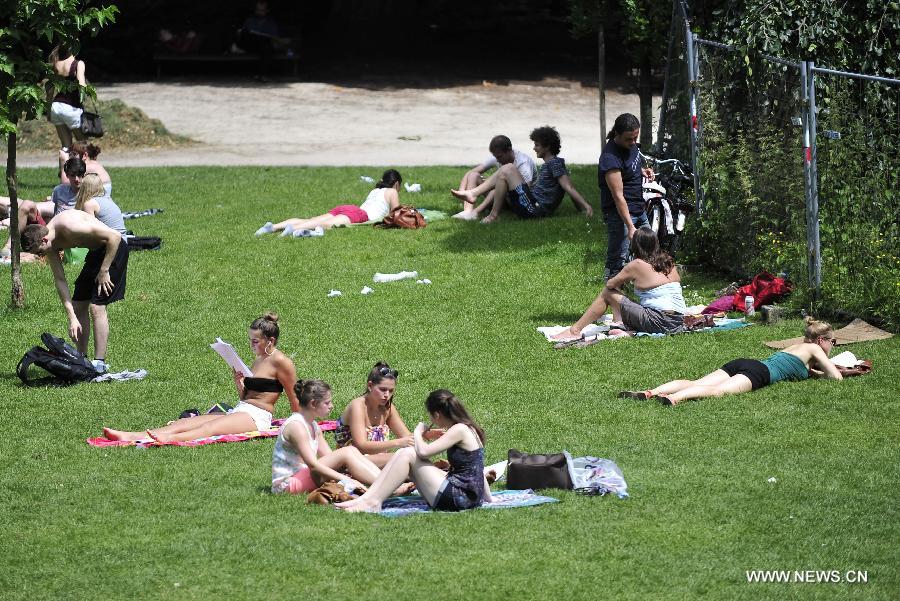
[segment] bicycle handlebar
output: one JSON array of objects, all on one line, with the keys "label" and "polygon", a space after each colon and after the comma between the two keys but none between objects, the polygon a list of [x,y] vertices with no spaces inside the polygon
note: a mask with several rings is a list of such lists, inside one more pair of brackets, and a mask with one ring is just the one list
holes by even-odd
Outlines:
[{"label": "bicycle handlebar", "polygon": [[684,173],[687,171],[686,166],[683,162],[676,158],[667,159],[661,160],[643,153],[639,151],[639,157],[657,167],[662,165],[673,164],[673,169],[677,172]]}]

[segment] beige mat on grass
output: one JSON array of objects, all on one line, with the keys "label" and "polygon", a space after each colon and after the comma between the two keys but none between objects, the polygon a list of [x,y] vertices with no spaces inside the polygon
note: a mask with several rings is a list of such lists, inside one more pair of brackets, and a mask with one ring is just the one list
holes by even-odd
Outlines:
[{"label": "beige mat on grass", "polygon": [[[835,331],[834,334],[838,345],[891,338],[893,334],[875,327],[860,319],[856,319],[848,325]],[[803,336],[786,340],[765,342],[766,346],[776,349],[782,349],[787,347],[804,341]]]}]

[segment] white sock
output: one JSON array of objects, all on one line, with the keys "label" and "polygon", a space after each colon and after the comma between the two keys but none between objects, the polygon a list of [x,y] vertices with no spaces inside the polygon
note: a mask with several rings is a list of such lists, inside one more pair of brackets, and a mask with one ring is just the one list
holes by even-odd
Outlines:
[{"label": "white sock", "polygon": [[294,229],[291,225],[287,225],[280,235],[282,237],[290,236],[294,231]]},{"label": "white sock", "polygon": [[258,236],[268,233],[273,233],[273,222],[267,222],[260,228],[255,232],[255,235]]}]

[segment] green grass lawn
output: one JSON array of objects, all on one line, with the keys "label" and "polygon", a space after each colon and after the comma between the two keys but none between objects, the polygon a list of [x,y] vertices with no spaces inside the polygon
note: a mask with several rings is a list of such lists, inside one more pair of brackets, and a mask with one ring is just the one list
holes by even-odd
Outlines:
[{"label": "green grass lawn", "polygon": [[[874,373],[844,382],[783,383],[740,398],[689,402],[676,408],[615,398],[618,391],[707,373],[731,358],[767,356],[763,341],[799,335],[800,320],[721,333],[611,341],[583,349],[552,350],[534,328],[574,321],[598,291],[606,238],[602,221],[580,218],[567,200],[558,217],[532,222],[509,219],[491,228],[447,219],[415,231],[383,231],[365,227],[337,229],[318,239],[255,238],[252,233],[267,220],[325,212],[337,203],[362,201],[369,188],[358,176],[380,176],[381,168],[163,168],[113,170],[114,196],[125,211],[164,207],[164,213],[127,222],[137,234],[162,236],[163,250],[131,255],[126,301],[111,306],[110,362],[115,370],[147,368],[151,375],[143,382],[28,389],[20,386],[13,367],[44,330],[63,335],[67,326],[47,267],[24,265],[27,307],[19,313],[3,310],[0,380],[4,434],[0,439],[1,599],[10,599],[808,599],[896,599],[900,591],[898,564],[900,457],[898,450],[898,339],[851,346],[853,353],[874,360]],[[250,321],[270,308],[281,314],[281,348],[295,359],[301,378],[323,378],[333,385],[336,412],[362,390],[372,363],[383,358],[400,370],[396,402],[409,426],[424,418],[423,400],[431,389],[448,387],[463,399],[487,432],[487,460],[504,460],[507,449],[596,455],[616,460],[630,485],[630,499],[588,498],[557,490],[558,504],[514,510],[419,515],[393,520],[371,515],[349,515],[268,492],[273,441],[267,440],[192,448],[96,449],[84,443],[104,426],[138,430],[174,419],[183,409],[236,401],[229,368],[207,345],[221,335],[250,359],[245,338]],[[400,194],[404,202],[451,212],[457,207],[445,191],[459,182],[460,168],[401,168],[405,181],[423,183],[423,194]],[[744,571],[758,569],[868,571],[868,584],[748,584]],[[51,191],[55,173],[45,170],[20,170],[21,197],[41,197]],[[689,303],[707,301],[723,281],[692,272],[685,280]],[[373,286],[373,273],[416,269],[432,286],[407,281]],[[595,167],[572,167],[575,186],[596,203]],[[367,297],[358,293],[365,284],[377,290]],[[9,299],[8,271],[0,292]],[[326,298],[331,288],[343,291],[343,297]]]}]

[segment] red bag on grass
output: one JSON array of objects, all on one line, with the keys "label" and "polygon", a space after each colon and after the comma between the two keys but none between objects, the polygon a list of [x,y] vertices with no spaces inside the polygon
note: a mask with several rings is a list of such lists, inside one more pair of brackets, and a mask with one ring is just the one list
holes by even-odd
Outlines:
[{"label": "red bag on grass", "polygon": [[783,278],[777,277],[768,272],[764,271],[755,276],[751,283],[738,289],[733,298],[734,310],[746,312],[745,296],[752,295],[754,300],[754,309],[758,310],[762,305],[774,303],[792,292],[793,285]]}]

